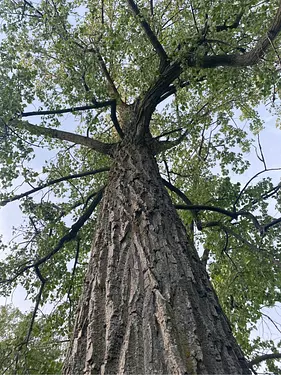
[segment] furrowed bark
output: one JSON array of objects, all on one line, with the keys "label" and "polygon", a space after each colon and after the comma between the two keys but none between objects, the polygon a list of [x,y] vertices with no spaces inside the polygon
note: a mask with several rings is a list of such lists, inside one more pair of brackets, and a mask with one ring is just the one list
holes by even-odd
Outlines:
[{"label": "furrowed bark", "polygon": [[64,375],[119,374],[251,374],[248,365],[232,334],[228,321],[221,309],[215,293],[195,249],[188,239],[184,228],[163,185],[155,160],[149,148],[144,144],[134,144],[125,137],[115,150],[114,161],[102,206],[85,282],[85,288],[79,304],[73,339],[68,352],[64,368]]}]

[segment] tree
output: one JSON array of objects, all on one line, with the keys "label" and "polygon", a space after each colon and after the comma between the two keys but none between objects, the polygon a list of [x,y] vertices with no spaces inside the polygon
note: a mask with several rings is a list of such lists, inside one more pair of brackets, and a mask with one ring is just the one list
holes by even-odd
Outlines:
[{"label": "tree", "polygon": [[[60,301],[58,309],[50,318],[63,335],[69,331],[78,296],[82,294],[77,309],[73,336],[64,367],[64,374],[123,373],[250,374],[250,366],[233,336],[230,325],[248,357],[262,347],[273,347],[271,342],[249,341],[250,333],[262,315],[261,306],[272,306],[280,300],[280,236],[277,225],[281,219],[271,217],[267,209],[272,199],[280,206],[280,184],[276,185],[267,177],[253,184],[255,178],[269,170],[259,138],[257,153],[263,169],[244,186],[231,181],[232,173],[241,174],[250,166],[243,156],[252,146],[250,132],[257,135],[263,126],[254,107],[270,97],[275,105],[280,86],[278,45],[281,22],[281,6],[279,2],[161,1],[81,1],[51,0],[32,2],[25,0],[5,0],[0,4],[3,39],[1,43],[1,160],[2,206],[19,199],[26,220],[1,267],[3,293],[7,293],[20,282],[36,302],[31,329],[40,303]],[[251,122],[249,133],[239,127],[232,118],[237,111]],[[39,172],[37,148],[43,149],[50,159]],[[231,321],[226,318],[209,279],[206,266],[224,309]],[[76,122],[64,124],[63,114],[72,113]],[[82,292],[80,288],[88,255],[89,261]],[[15,187],[21,184],[29,190],[17,192]],[[33,116],[40,116],[39,124],[28,120]],[[70,319],[62,318],[68,310]],[[204,246],[201,260],[198,254]]]}]

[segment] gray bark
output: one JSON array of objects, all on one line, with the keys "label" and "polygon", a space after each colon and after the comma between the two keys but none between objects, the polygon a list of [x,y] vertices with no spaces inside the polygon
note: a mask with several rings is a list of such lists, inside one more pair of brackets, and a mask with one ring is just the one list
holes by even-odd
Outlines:
[{"label": "gray bark", "polygon": [[64,375],[119,374],[251,374],[247,363],[232,334],[228,321],[223,312],[203,266],[200,261],[195,249],[188,239],[186,232],[162,183],[156,162],[149,148],[144,145],[134,145],[125,138],[117,148],[106,192],[102,202],[98,227],[94,240],[83,292],[78,309],[73,338],[64,366]]}]

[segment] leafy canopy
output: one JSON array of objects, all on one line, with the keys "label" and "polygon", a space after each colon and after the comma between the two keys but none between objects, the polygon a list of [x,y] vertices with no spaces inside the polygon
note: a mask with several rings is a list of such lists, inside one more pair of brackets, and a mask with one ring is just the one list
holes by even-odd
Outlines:
[{"label": "leafy canopy", "polygon": [[[62,0],[2,0],[0,7],[1,20],[0,77],[0,158],[1,200],[3,205],[18,200],[23,216],[23,224],[14,230],[12,240],[1,245],[6,256],[0,265],[2,295],[8,295],[18,283],[23,285],[36,306],[52,303],[57,307],[48,318],[49,327],[64,337],[68,335],[78,297],[98,215],[94,210],[100,200],[110,166],[109,145],[119,142],[122,131],[122,109],[124,105],[142,102],[150,92],[154,100],[151,111],[150,132],[157,141],[162,141],[157,153],[160,171],[192,239],[207,266],[223,306],[230,319],[238,339],[249,359],[265,348],[277,351],[276,343],[259,339],[251,341],[250,336],[263,313],[262,307],[272,307],[281,300],[280,249],[280,219],[273,219],[268,209],[274,206],[280,210],[280,184],[276,185],[266,173],[268,168],[261,143],[255,140],[263,125],[255,106],[269,101],[278,113],[280,81],[278,48],[279,44],[280,10],[278,1],[189,1],[167,0],[156,1]],[[245,185],[237,181],[249,167],[247,155],[256,144],[262,173]]]}]

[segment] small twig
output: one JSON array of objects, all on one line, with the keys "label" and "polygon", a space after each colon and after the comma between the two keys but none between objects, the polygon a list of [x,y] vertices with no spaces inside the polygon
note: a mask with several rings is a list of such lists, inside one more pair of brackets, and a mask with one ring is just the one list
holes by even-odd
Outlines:
[{"label": "small twig", "polygon": [[198,34],[200,34],[200,33],[197,23],[195,16],[194,10],[191,0],[190,2],[190,6],[192,14],[194,24]]},{"label": "small twig", "polygon": [[162,134],[154,138],[154,139],[158,139],[168,135],[172,134],[176,132],[180,132],[184,129],[182,128],[178,128],[176,129],[162,133]]},{"label": "small twig", "polygon": [[262,312],[261,311],[262,316],[266,317],[274,326],[276,330],[280,333],[281,333],[281,330],[273,319],[268,315]]},{"label": "small twig", "polygon": [[267,170],[266,162],[265,159],[262,148],[260,141],[260,137],[258,133],[258,143],[261,156],[261,160],[264,166],[264,170]]}]

